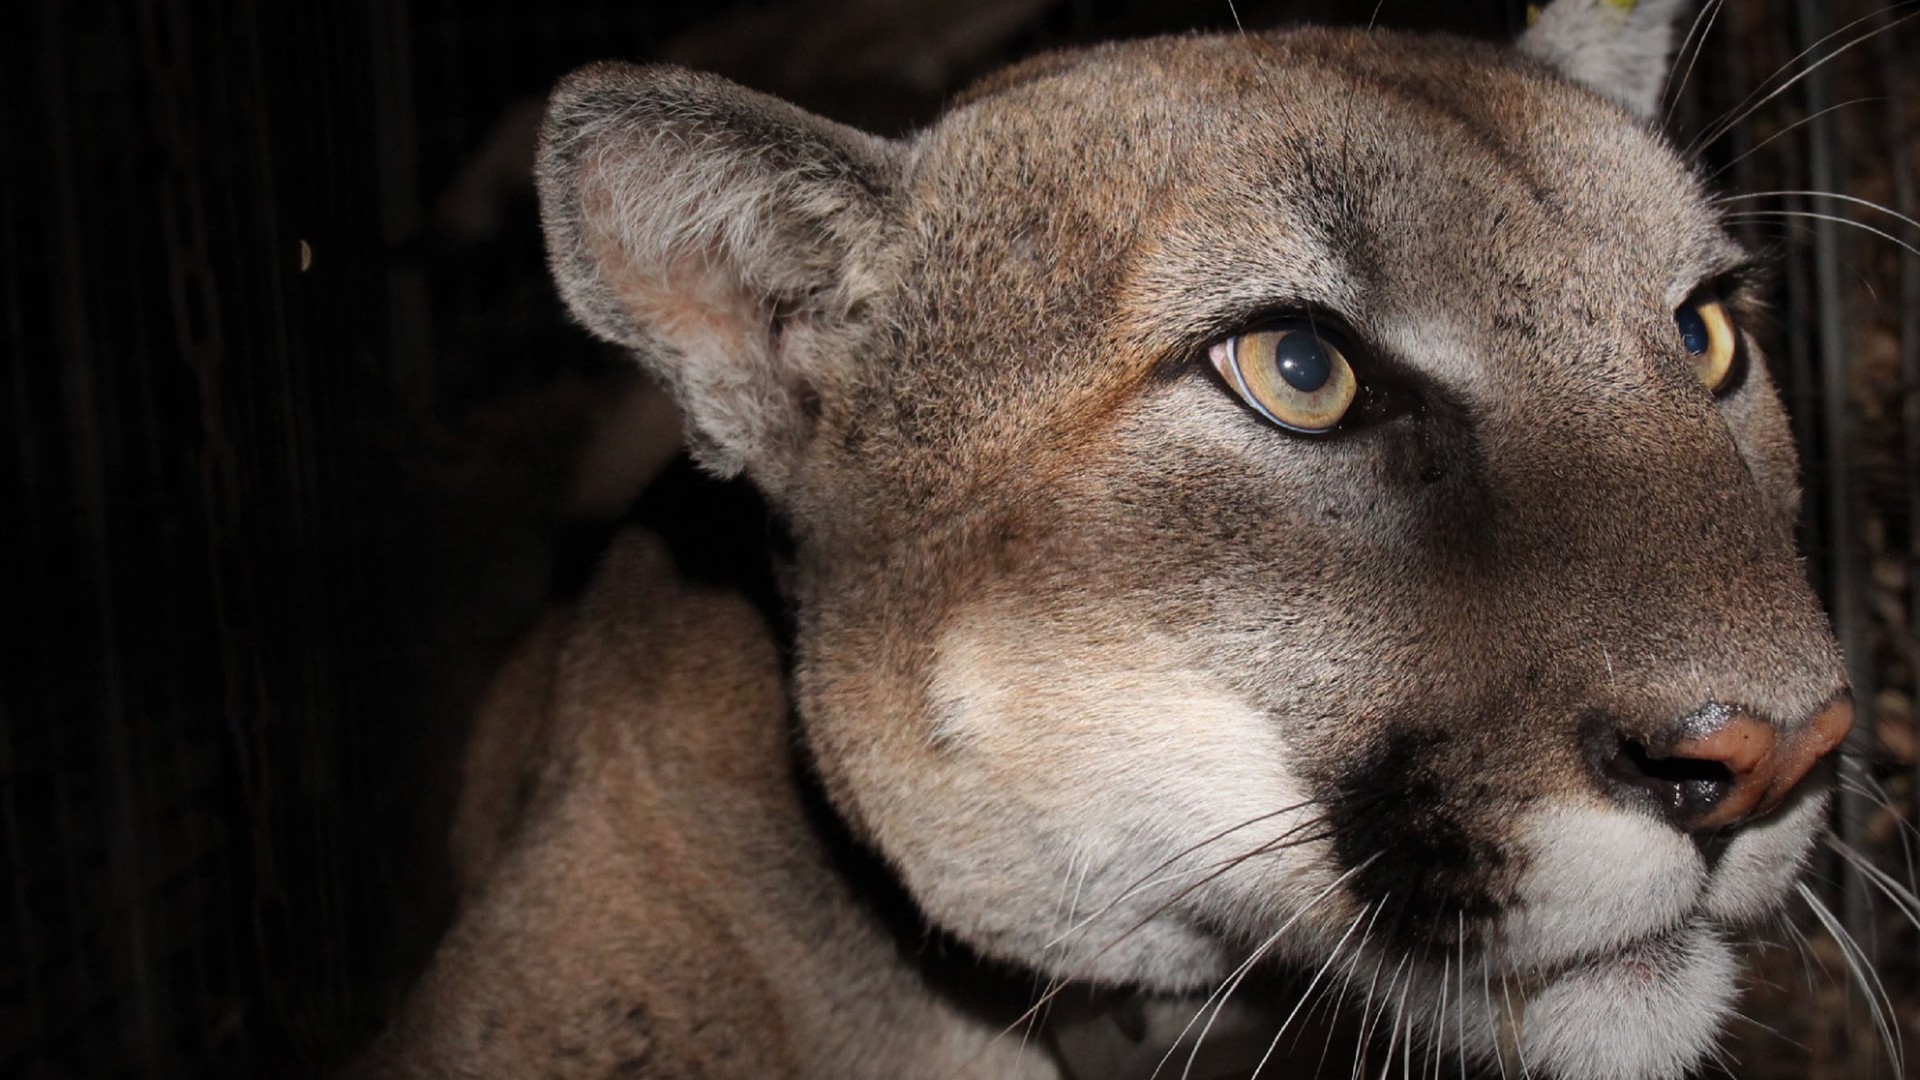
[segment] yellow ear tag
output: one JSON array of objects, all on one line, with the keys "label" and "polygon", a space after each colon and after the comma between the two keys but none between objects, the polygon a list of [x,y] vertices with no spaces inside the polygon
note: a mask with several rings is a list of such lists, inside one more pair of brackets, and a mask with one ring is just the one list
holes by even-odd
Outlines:
[{"label": "yellow ear tag", "polygon": [[[1623,23],[1626,17],[1630,16],[1637,6],[1639,0],[1601,0],[1605,6],[1615,9],[1620,14],[1616,17]],[[1529,3],[1526,9],[1526,24],[1530,28],[1537,24],[1542,14],[1542,5]]]},{"label": "yellow ear tag", "polygon": [[1609,20],[1613,23],[1616,28],[1623,28],[1637,6],[1638,0],[1602,0],[1604,6],[1613,9],[1609,16]]}]

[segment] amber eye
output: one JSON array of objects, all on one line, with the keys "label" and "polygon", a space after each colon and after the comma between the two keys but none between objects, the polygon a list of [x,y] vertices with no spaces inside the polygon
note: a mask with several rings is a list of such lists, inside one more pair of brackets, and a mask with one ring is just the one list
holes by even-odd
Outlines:
[{"label": "amber eye", "polygon": [[1689,300],[1675,311],[1675,318],[1684,346],[1692,359],[1700,382],[1711,392],[1718,392],[1726,386],[1733,371],[1736,354],[1736,336],[1730,319],[1722,303],[1716,299]]},{"label": "amber eye", "polygon": [[1334,429],[1352,405],[1359,387],[1353,371],[1341,350],[1304,320],[1237,335],[1214,345],[1209,358],[1224,379],[1247,404],[1272,422],[1290,431],[1319,434]]}]

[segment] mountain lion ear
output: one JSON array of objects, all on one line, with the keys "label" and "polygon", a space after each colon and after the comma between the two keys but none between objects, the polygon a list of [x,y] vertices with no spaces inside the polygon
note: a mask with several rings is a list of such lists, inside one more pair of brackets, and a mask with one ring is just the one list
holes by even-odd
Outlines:
[{"label": "mountain lion ear", "polygon": [[597,335],[630,348],[661,377],[687,419],[690,445],[703,465],[727,476],[747,469],[762,486],[776,490],[806,430],[816,395],[837,381],[831,357],[847,353],[818,347],[874,289],[898,147],[715,77],[669,67],[598,64],[573,73],[552,93],[541,132],[537,178],[551,270],[573,315]]},{"label": "mountain lion ear", "polygon": [[1566,77],[1620,103],[1642,118],[1653,118],[1668,76],[1679,20],[1690,5],[1687,0],[1555,0],[1539,12],[1519,41],[1521,51],[1556,68]]}]

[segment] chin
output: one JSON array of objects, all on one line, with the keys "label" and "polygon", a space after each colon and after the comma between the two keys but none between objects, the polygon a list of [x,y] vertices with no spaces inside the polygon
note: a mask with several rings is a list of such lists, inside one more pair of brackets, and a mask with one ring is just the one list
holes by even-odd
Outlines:
[{"label": "chin", "polygon": [[[1412,963],[1373,955],[1358,958],[1345,969],[1349,985],[1366,992],[1375,970],[1383,973],[1370,994],[1383,1043],[1412,1041],[1415,1055],[1437,1047],[1500,1075],[1571,1080],[1684,1080],[1712,1058],[1739,994],[1741,967],[1734,944],[1753,923],[1780,908],[1822,827],[1827,795],[1812,790],[1783,811],[1743,832],[1712,865],[1689,842],[1630,815],[1613,812],[1556,812],[1536,818],[1529,833],[1532,872],[1490,941],[1464,944]],[[1412,974],[1396,985],[1395,968],[1403,963]]]},{"label": "chin", "polygon": [[1389,991],[1375,994],[1388,1008],[1373,1024],[1391,1043],[1412,1042],[1415,1055],[1436,1046],[1499,1075],[1557,1080],[1682,1080],[1709,1058],[1737,997],[1738,961],[1722,930],[1703,919],[1542,972],[1518,976],[1469,957],[1463,966],[1425,964],[1403,999]]},{"label": "chin", "polygon": [[1731,1015],[1736,994],[1738,964],[1730,947],[1717,930],[1698,920],[1677,930],[1575,965],[1544,981],[1525,1001],[1522,1033],[1513,1045],[1527,1071],[1575,1080],[1678,1080],[1700,1064],[1714,1047],[1722,1024]]}]

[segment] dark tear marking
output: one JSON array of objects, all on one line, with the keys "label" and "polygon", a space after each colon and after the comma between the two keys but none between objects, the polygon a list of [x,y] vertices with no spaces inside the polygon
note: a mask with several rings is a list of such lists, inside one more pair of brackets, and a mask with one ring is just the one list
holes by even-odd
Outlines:
[{"label": "dark tear marking", "polygon": [[1492,880],[1507,860],[1499,846],[1474,836],[1458,812],[1473,792],[1448,787],[1435,763],[1442,758],[1461,758],[1450,734],[1433,727],[1395,732],[1352,768],[1333,777],[1328,798],[1335,853],[1343,869],[1366,865],[1350,879],[1349,890],[1361,903],[1387,903],[1378,925],[1404,947],[1438,949],[1456,944],[1462,920],[1470,933],[1499,915],[1502,907],[1492,892]]}]

